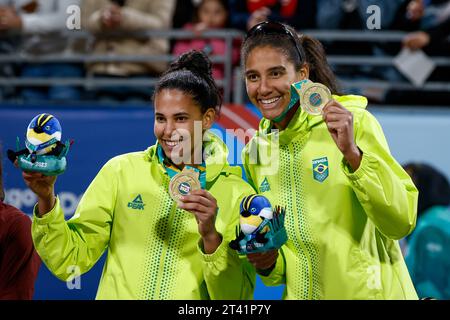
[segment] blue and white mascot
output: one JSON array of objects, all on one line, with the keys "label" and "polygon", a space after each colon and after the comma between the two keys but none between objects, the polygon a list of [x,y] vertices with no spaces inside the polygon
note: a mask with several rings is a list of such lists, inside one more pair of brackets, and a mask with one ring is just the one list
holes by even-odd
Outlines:
[{"label": "blue and white mascot", "polygon": [[19,168],[25,171],[39,172],[48,176],[53,176],[61,174],[66,170],[67,164],[66,156],[72,143],[67,140],[65,144],[61,142],[62,130],[60,123],[57,118],[50,114],[44,113],[38,115],[32,119],[27,128],[25,144],[26,148],[19,150],[19,137],[17,137],[16,144],[16,151],[8,150],[8,158],[14,163],[16,160]]},{"label": "blue and white mascot", "polygon": [[231,241],[229,245],[232,249],[237,250],[239,254],[244,254],[260,252],[264,252],[269,250],[278,249],[287,241],[287,236],[284,224],[285,212],[284,208],[277,206],[273,209],[269,200],[265,197],[261,195],[249,195],[242,200],[240,206],[240,227],[236,234],[236,239]]}]

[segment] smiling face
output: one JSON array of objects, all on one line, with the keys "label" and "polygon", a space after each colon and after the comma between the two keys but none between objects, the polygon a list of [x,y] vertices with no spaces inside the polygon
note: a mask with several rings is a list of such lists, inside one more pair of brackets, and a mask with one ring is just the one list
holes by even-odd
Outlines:
[{"label": "smiling face", "polygon": [[228,15],[227,10],[219,0],[204,0],[199,7],[198,12],[199,21],[204,23],[210,28],[221,28],[225,27]]},{"label": "smiling face", "polygon": [[290,85],[308,77],[308,71],[306,67],[302,68],[297,72],[293,63],[289,61],[285,54],[279,49],[269,46],[259,46],[250,51],[245,62],[245,78],[247,93],[251,102],[258,108],[266,119],[272,120],[281,115],[288,105],[290,101]]},{"label": "smiling face", "polygon": [[166,156],[176,164],[184,163],[187,164],[193,164],[194,156],[194,151],[202,146],[202,133],[211,127],[213,122],[215,113],[213,108],[209,109],[203,114],[199,105],[197,105],[190,95],[176,89],[163,89],[156,94],[154,102],[155,108],[155,112],[154,133]]}]

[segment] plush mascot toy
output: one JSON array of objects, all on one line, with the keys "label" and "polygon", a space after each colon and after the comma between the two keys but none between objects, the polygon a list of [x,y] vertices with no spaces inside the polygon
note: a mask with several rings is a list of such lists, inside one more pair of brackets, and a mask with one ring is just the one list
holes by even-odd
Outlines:
[{"label": "plush mascot toy", "polygon": [[269,250],[278,249],[287,241],[287,236],[284,224],[285,210],[277,205],[274,210],[271,204],[267,198],[261,195],[251,195],[246,197],[241,201],[240,208],[240,227],[236,234],[236,239],[231,241],[229,245],[232,249],[237,250],[239,254],[244,254],[260,252],[264,252]]},{"label": "plush mascot toy", "polygon": [[38,115],[32,119],[28,126],[26,136],[25,144],[26,148],[20,150],[20,142],[18,136],[16,142],[16,151],[8,150],[8,158],[14,163],[16,160],[19,168],[25,171],[39,172],[48,176],[53,176],[61,174],[65,171],[67,164],[66,156],[72,143],[67,140],[65,144],[61,142],[62,130],[59,121],[52,115],[44,113]]}]

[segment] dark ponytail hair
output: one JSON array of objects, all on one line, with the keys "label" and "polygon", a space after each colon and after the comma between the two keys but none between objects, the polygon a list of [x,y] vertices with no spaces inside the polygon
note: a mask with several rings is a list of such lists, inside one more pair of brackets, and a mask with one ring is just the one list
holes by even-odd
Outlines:
[{"label": "dark ponytail hair", "polygon": [[177,60],[172,63],[169,68],[162,76],[156,85],[154,94],[152,99],[155,100],[155,96],[161,91],[167,89],[176,89],[190,95],[193,99],[201,108],[201,112],[204,113],[211,108],[215,109],[218,115],[222,102],[221,94],[212,76],[211,67],[211,63],[208,57],[201,51],[192,50],[181,55]]},{"label": "dark ponytail hair", "polygon": [[322,44],[316,39],[306,35],[302,34],[300,37],[300,42],[305,51],[306,55],[306,61],[309,67],[309,76],[310,80],[314,82],[318,82],[323,84],[329,88],[333,94],[338,94],[339,92],[336,76],[335,75],[327,61],[326,54]]},{"label": "dark ponytail hair", "polygon": [[280,50],[286,56],[288,60],[294,64],[296,71],[299,71],[306,63],[309,67],[309,79],[314,82],[318,82],[327,86],[333,94],[338,94],[339,91],[336,77],[327,61],[325,51],[321,43],[312,37],[301,34],[299,36],[293,27],[283,24],[284,28],[290,32],[292,37],[285,33],[264,33],[264,31],[252,34],[250,30],[242,46],[241,53],[241,61],[245,64],[249,54],[254,48],[268,46]]}]

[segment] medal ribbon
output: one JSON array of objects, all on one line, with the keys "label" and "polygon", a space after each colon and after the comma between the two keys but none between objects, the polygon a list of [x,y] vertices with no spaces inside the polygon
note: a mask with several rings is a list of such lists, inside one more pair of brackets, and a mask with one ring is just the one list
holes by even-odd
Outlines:
[{"label": "medal ribbon", "polygon": [[291,97],[290,101],[288,105],[283,112],[279,116],[274,119],[273,118],[273,122],[279,122],[284,119],[289,111],[290,110],[299,102],[300,98],[298,92],[304,84],[308,83],[309,79],[305,79],[295,83],[291,85]]},{"label": "medal ribbon", "polygon": [[[162,148],[158,143],[157,150],[157,154],[160,162],[163,166],[167,174],[168,174],[170,178],[171,180],[174,176],[183,171],[178,168],[166,157]],[[206,165],[204,161],[203,161],[201,165],[197,167],[187,166],[185,167],[188,169],[193,170],[198,173],[199,173],[199,179],[201,186],[202,190],[206,188]]]}]

